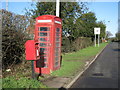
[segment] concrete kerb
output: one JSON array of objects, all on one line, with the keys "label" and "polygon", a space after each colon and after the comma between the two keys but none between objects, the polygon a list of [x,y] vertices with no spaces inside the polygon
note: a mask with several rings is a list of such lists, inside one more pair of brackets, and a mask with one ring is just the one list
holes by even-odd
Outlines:
[{"label": "concrete kerb", "polygon": [[95,57],[85,68],[83,71],[82,71],[73,79],[72,80],[70,83],[62,87],[69,88],[73,85],[73,82],[74,84],[76,80],[87,70],[90,66],[97,58],[103,51],[109,44],[105,46]]}]

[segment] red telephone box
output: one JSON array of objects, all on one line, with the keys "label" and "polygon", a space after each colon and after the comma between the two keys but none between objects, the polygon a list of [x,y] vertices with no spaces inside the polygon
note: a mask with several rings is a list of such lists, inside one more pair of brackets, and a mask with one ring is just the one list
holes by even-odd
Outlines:
[{"label": "red telephone box", "polygon": [[39,51],[40,59],[35,61],[34,62],[34,69],[36,73],[49,74],[53,71],[58,69],[60,68],[60,64],[61,50],[61,42],[62,26],[62,21],[59,17],[51,15],[42,15],[44,16],[40,16],[36,18],[35,31],[35,36],[34,41],[35,39],[35,43],[38,43],[38,48],[40,52]]}]

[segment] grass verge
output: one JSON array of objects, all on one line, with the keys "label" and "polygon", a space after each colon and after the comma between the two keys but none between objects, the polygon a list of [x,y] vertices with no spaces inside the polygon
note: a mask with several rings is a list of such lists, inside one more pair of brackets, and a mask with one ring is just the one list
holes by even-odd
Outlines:
[{"label": "grass verge", "polygon": [[2,81],[2,88],[48,88],[46,86],[39,82],[39,81],[27,78],[26,77],[22,77],[18,79],[14,77],[5,77],[7,78],[3,78]]},{"label": "grass verge", "polygon": [[61,76],[66,77],[67,76],[68,77],[73,75],[79,70],[83,68],[85,64],[85,61],[89,60],[92,56],[93,57],[103,49],[108,43],[101,43],[99,47],[97,47],[91,46],[83,49],[76,52],[70,53],[63,55],[61,56],[63,56],[62,65],[60,69],[56,71],[55,71],[51,74],[54,76]]},{"label": "grass verge", "polygon": [[[77,52],[70,53],[63,55],[61,56],[63,56],[62,65],[60,69],[56,71],[55,70],[52,74],[52,76],[57,76],[68,77],[72,76],[78,71],[84,67],[86,61],[97,54],[98,53],[109,43],[102,43],[101,42],[100,47],[97,47],[91,46],[87,48],[85,48]],[[2,88],[48,88],[40,82],[36,80],[31,79],[26,77],[27,76],[31,73],[30,72],[28,73],[27,71],[31,71],[27,69],[26,71],[25,67],[24,69],[20,68],[19,70],[17,69],[19,72],[14,75],[10,77],[3,78],[2,81]],[[23,72],[24,70],[24,73],[27,73],[23,75],[21,72]],[[27,66],[26,68],[28,68]]]}]

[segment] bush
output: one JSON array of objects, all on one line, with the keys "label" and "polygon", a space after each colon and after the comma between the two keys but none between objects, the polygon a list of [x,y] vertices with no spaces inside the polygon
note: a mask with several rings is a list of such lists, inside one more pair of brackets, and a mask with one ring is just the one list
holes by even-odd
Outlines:
[{"label": "bush", "polygon": [[91,38],[84,37],[80,37],[75,40],[74,41],[72,45],[73,49],[72,51],[77,51],[81,49],[85,48],[92,45],[93,42],[92,42]]},{"label": "bush", "polygon": [[79,49],[85,48],[89,46],[93,45],[92,39],[87,37],[80,37],[76,39],[71,42],[70,43],[70,39],[66,37],[63,37],[62,40],[62,52],[65,53],[76,51],[81,50]]},{"label": "bush", "polygon": [[10,12],[3,10],[2,11],[2,56],[3,54],[2,59],[2,64],[3,70],[9,67],[9,68],[13,66],[15,64],[22,62],[22,59],[21,59],[24,53],[24,47],[25,41],[29,39],[29,37],[25,31],[26,27],[26,20],[24,16],[20,15],[16,15]]},{"label": "bush", "polygon": [[72,51],[70,50],[71,48],[71,44],[69,38],[65,37],[62,37],[62,50],[63,54],[65,51],[66,53]]}]

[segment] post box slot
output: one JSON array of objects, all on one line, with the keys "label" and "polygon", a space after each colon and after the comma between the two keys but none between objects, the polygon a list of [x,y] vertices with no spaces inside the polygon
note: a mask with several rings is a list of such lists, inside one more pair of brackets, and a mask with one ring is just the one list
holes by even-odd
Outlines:
[{"label": "post box slot", "polygon": [[44,52],[40,52],[40,55],[48,55]]}]

